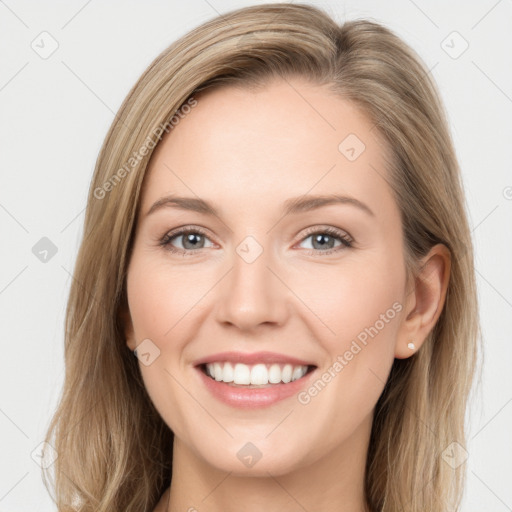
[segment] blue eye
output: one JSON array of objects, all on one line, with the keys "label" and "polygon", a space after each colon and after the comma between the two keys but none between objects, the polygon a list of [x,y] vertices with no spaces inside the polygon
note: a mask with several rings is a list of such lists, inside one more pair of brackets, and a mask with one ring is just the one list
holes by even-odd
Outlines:
[{"label": "blue eye", "polygon": [[[170,252],[183,255],[192,255],[202,249],[212,247],[213,244],[202,229],[195,227],[188,227],[177,231],[168,233],[159,241],[160,245]],[[353,243],[352,239],[345,233],[335,228],[325,227],[327,228],[315,228],[315,230],[310,230],[311,233],[301,239],[301,243],[312,237],[312,250],[308,250],[308,254],[321,256],[339,252],[347,248],[351,248]],[[181,240],[181,247],[176,247],[173,245],[176,240]],[[335,245],[337,240],[339,245]]]},{"label": "blue eye", "polygon": [[[332,254],[333,252],[337,252],[346,248],[352,247],[352,240],[345,234],[337,229],[329,228],[322,228],[324,229],[317,230],[304,238],[303,241],[312,238],[312,246],[314,250],[320,247],[320,251],[311,251],[314,253],[320,252],[320,255]],[[336,239],[340,242],[336,249],[335,247]]]},{"label": "blue eye", "polygon": [[[161,239],[160,244],[172,253],[177,253],[186,254],[189,252],[205,248],[204,243],[205,240],[209,240],[201,229],[197,228],[187,228],[173,233],[167,234]],[[178,239],[182,239],[182,248],[177,248],[173,246],[171,242]]]}]

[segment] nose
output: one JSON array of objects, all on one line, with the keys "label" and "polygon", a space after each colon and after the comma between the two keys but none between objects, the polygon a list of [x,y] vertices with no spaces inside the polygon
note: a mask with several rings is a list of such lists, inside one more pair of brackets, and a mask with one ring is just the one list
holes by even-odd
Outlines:
[{"label": "nose", "polygon": [[[288,317],[291,304],[290,300],[292,294],[279,276],[279,267],[272,256],[270,251],[263,248],[263,252],[253,260],[241,251],[233,253],[232,268],[219,284],[216,297],[217,301],[216,313],[217,321],[223,324],[233,325],[244,331],[251,331],[263,324],[279,326],[284,325]],[[257,250],[251,246],[250,251]]]}]

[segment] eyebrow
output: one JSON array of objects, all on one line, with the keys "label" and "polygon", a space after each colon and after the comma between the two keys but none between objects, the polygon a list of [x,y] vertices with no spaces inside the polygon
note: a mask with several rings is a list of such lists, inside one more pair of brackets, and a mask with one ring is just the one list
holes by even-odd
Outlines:
[{"label": "eyebrow", "polygon": [[[369,215],[375,217],[375,213],[364,203],[354,197],[332,194],[328,195],[306,195],[288,199],[283,204],[283,209],[284,215],[295,214],[314,210],[326,206],[337,204],[351,205],[363,211]],[[173,195],[169,195],[161,198],[152,205],[146,214],[146,217],[158,210],[167,207],[181,209],[195,212],[207,215],[219,217],[219,213],[215,207],[209,202],[199,198],[187,197],[181,197]]]}]

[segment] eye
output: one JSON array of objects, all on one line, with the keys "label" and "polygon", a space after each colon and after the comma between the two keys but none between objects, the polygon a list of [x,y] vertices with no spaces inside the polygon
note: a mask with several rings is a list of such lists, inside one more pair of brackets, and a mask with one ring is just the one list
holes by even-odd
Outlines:
[{"label": "eye", "polygon": [[[203,230],[199,228],[188,227],[188,228],[168,233],[160,240],[160,245],[164,247],[172,253],[179,253],[185,255],[204,248],[213,246],[213,244],[205,247],[205,241],[209,240]],[[181,240],[180,247],[176,248],[173,244],[175,240]]]},{"label": "eye", "polygon": [[[347,234],[335,228],[330,227],[322,228],[317,228],[310,229],[308,236],[302,239],[302,243],[308,239],[312,239],[311,244],[313,250],[309,251],[309,254],[317,255],[321,256],[331,254],[352,247],[353,241]],[[336,247],[336,241],[340,241]]]}]

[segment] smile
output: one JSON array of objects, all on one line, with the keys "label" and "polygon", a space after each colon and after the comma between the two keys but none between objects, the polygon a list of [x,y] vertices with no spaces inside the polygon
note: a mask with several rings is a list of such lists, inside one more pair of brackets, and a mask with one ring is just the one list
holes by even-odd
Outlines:
[{"label": "smile", "polygon": [[203,365],[203,371],[214,380],[230,384],[234,386],[239,386],[255,388],[272,385],[286,384],[297,380],[301,378],[314,368],[313,366],[303,365],[279,364],[265,364],[261,363],[250,365],[239,363],[233,364],[229,362],[215,362]]},{"label": "smile", "polygon": [[[196,366],[195,369],[200,379],[201,386],[205,386],[211,396],[219,401],[232,407],[250,409],[262,408],[270,406],[296,395],[309,386],[316,373],[317,366],[305,366],[306,371],[303,375],[304,366],[285,365],[272,369],[275,364],[267,365],[258,364],[251,366],[240,363],[232,364],[233,378],[229,383],[217,379],[217,377],[224,378],[227,363],[209,363]],[[253,371],[256,382],[262,382],[266,380],[266,384],[252,384]],[[237,382],[248,382],[248,374],[251,379],[248,384],[240,384],[235,381],[235,374]],[[226,378],[231,379],[228,366]],[[273,384],[270,380],[276,380],[279,376],[279,382]],[[213,376],[209,373],[213,365]],[[210,365],[210,370],[206,367]]]}]

